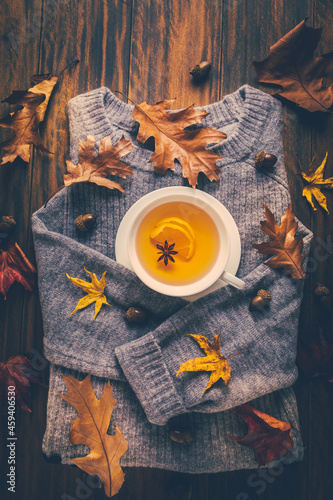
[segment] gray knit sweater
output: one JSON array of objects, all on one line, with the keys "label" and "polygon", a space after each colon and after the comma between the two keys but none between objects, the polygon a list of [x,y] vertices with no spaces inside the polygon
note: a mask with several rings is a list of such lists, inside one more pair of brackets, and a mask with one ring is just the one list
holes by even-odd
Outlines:
[{"label": "gray knit sweater", "polygon": [[[122,159],[131,165],[134,175],[122,182],[127,194],[86,183],[74,185],[63,190],[33,216],[33,230],[39,278],[39,287],[43,318],[45,355],[51,363],[47,425],[43,446],[46,455],[60,454],[63,464],[89,450],[83,446],[71,446],[68,437],[71,420],[77,412],[57,394],[67,389],[60,375],[70,373],[79,378],[91,372],[95,391],[98,397],[107,379],[111,379],[117,403],[111,419],[109,432],[113,433],[118,424],[129,444],[128,452],[120,459],[123,466],[155,467],[193,473],[210,472],[257,467],[253,451],[225,438],[226,435],[244,436],[248,427],[239,416],[227,410],[246,402],[292,425],[295,446],[283,461],[290,462],[302,459],[302,448],[296,403],[291,387],[297,376],[295,362],[298,319],[304,280],[294,280],[263,264],[263,257],[252,248],[252,243],[265,239],[258,222],[264,219],[264,201],[279,220],[290,201],[283,160],[280,103],[261,91],[245,86],[220,102],[203,107],[210,113],[197,127],[216,127],[227,134],[227,140],[208,147],[224,157],[220,162],[220,183],[210,182],[200,173],[198,187],[221,201],[234,217],[241,236],[242,254],[238,274],[247,284],[242,292],[228,285],[190,304],[179,298],[167,297],[149,289],[130,271],[115,261],[115,239],[118,227],[127,210],[141,197],[151,191],[167,186],[187,185],[181,174],[180,166],[162,176],[155,173],[149,159],[152,153],[137,142],[138,123],[132,119],[133,106],[123,103],[106,88],[101,88],[72,99],[68,104],[72,161],[78,163],[78,140],[93,134],[97,140],[110,135],[113,145],[124,135],[136,148]],[[211,340],[218,333],[221,338],[221,352],[227,356],[247,349],[246,353],[230,359],[232,377],[227,389],[221,381],[202,395],[211,374],[204,372],[176,374],[182,362],[204,355],[197,343],[188,337],[187,333],[204,335]],[[87,280],[84,267],[99,277],[106,271],[106,297],[112,307],[104,306],[94,322],[92,305],[68,317],[84,293],[67,279],[66,274]],[[249,311],[249,303],[260,287],[271,291],[272,299],[269,309],[265,314]],[[144,325],[129,325],[122,312],[132,305],[144,308],[149,312],[149,322]],[[76,216],[90,212],[97,214],[97,222],[92,232],[80,233],[73,227]],[[276,154],[279,160],[274,168],[257,170],[254,166],[254,157],[261,149]],[[172,429],[190,429],[195,438],[188,446],[173,442],[167,433]],[[304,251],[308,250],[312,234],[300,223],[300,231],[304,237]]]}]

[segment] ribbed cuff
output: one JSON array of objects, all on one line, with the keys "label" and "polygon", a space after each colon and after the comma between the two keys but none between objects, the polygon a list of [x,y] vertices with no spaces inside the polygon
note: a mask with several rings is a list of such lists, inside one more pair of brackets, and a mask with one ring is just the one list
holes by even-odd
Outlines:
[{"label": "ribbed cuff", "polygon": [[126,377],[136,394],[150,422],[157,425],[165,425],[171,417],[187,412],[186,408],[177,392],[170,374],[163,360],[161,350],[154,337],[150,332],[139,339],[123,345],[115,349],[116,355]]}]

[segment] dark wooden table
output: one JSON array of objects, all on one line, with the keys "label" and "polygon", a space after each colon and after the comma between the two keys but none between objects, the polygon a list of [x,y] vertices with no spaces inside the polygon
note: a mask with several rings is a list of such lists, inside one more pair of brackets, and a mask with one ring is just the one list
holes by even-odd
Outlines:
[{"label": "dark wooden table", "polygon": [[[17,222],[15,238],[30,259],[34,261],[30,217],[61,184],[68,152],[68,127],[65,109],[66,102],[74,96],[103,85],[121,91],[135,101],[153,103],[162,99],[177,97],[177,109],[191,104],[202,105],[216,101],[245,83],[258,87],[251,60],[263,60],[272,44],[307,16],[309,25],[324,28],[319,53],[333,50],[333,6],[330,0],[14,0],[3,0],[0,7],[1,41],[1,76],[0,99],[6,98],[13,89],[29,89],[32,74],[52,72],[58,74],[71,60],[80,59],[80,63],[63,74],[51,98],[45,121],[41,128],[43,143],[55,154],[49,155],[34,149],[29,165],[20,160],[0,166],[0,215],[13,215]],[[260,487],[251,481],[252,471],[197,475],[188,475],[157,470],[128,469],[125,483],[118,495],[119,500],[254,500],[258,498],[270,500],[329,500],[333,493],[333,385],[319,379],[309,381],[301,374],[295,386],[300,414],[300,424],[305,446],[304,462],[265,475]],[[332,115],[321,113],[311,114],[292,105],[283,104],[285,158],[294,212],[315,234],[312,249],[312,268],[306,283],[299,328],[300,337],[308,341],[321,325],[327,337],[332,339],[332,325],[329,311],[324,311],[313,293],[317,282],[333,286],[333,250],[317,252],[322,240],[333,239],[333,192],[327,193],[330,217],[320,209],[314,213],[302,196],[302,182],[298,174],[297,153],[303,166],[308,166],[314,154],[320,158],[329,153],[326,175],[333,176]],[[31,413],[20,411],[17,415],[17,485],[15,494],[9,494],[4,481],[7,473],[6,422],[2,420],[1,462],[2,498],[15,498],[19,500],[104,499],[102,490],[77,491],[77,478],[85,482],[85,474],[72,467],[45,463],[42,457],[41,446],[46,417],[47,387],[33,385]],[[26,291],[17,283],[11,287],[6,300],[0,297],[0,354],[3,361],[14,355],[42,351],[42,325],[38,295]],[[188,71],[201,60],[212,61],[212,71],[206,83],[193,85]],[[10,131],[0,129],[0,140],[10,137]],[[4,116],[9,110],[8,104],[1,104],[0,116]],[[47,383],[47,366],[43,371],[43,379]]]}]

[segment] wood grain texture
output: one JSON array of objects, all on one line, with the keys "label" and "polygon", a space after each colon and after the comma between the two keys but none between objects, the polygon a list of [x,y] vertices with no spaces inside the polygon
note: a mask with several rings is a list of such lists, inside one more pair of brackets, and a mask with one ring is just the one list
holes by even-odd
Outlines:
[{"label": "wood grain texture", "polygon": [[[333,420],[333,384],[323,383],[316,380],[309,385],[309,413],[310,417],[309,434],[309,463],[313,465],[309,469],[309,496],[323,498],[328,498],[329,490],[333,489],[332,466],[333,433],[328,431]],[[333,192],[325,189],[330,215],[326,214],[319,206],[312,216],[312,229],[314,233],[312,285],[312,294],[316,286],[316,282],[321,282],[333,290],[333,244],[331,244],[329,250],[322,248],[322,240],[329,244],[329,238],[333,242]],[[333,146],[332,141],[333,119],[332,114],[317,113],[313,120],[312,133],[312,155],[316,156],[317,166],[322,160],[327,150],[328,159],[325,171],[325,177],[333,176]],[[327,22],[332,16],[333,7],[332,2],[317,1],[313,21],[314,27],[323,26],[322,36],[318,49],[318,55],[332,50],[333,42],[332,24]],[[323,308],[318,301],[314,301],[311,336],[321,327],[325,336],[333,343],[333,315]],[[321,480],[326,477],[328,481]]]},{"label": "wood grain texture", "polygon": [[[68,152],[68,130],[65,106],[71,97],[103,85],[121,91],[135,101],[152,103],[165,98],[177,98],[174,109],[194,103],[198,106],[214,102],[246,83],[260,88],[250,61],[266,58],[270,46],[308,15],[308,25],[324,27],[318,53],[333,50],[333,5],[325,0],[183,0],[13,0],[0,4],[1,48],[1,75],[0,98],[4,99],[14,89],[29,88],[31,74],[49,72],[58,73],[73,60],[80,59],[80,63],[65,72],[54,90],[41,131],[43,142],[54,154],[50,155],[34,150],[29,166],[20,161],[0,167],[0,215],[13,214],[18,224],[14,236],[29,257],[34,260],[29,218],[61,184]],[[302,463],[269,471],[265,469],[215,474],[191,475],[153,469],[128,469],[125,482],[116,498],[120,500],[321,500],[330,500],[333,488],[332,459],[333,386],[318,379],[310,382],[301,374],[295,386],[300,414],[300,428],[305,446],[305,458]],[[326,176],[333,176],[332,115],[321,113],[311,114],[284,101],[283,110],[285,160],[293,208],[299,219],[312,229],[315,235],[300,317],[299,333],[308,342],[319,327],[333,342],[332,313],[323,308],[313,294],[317,280],[333,289],[333,192],[326,191],[331,214],[327,216],[320,208],[314,213],[302,196],[303,183],[298,173],[297,154],[303,167],[307,168],[314,154],[320,159],[329,151]],[[17,498],[24,500],[56,499],[67,500],[83,498],[98,500],[105,498],[102,491],[87,482],[87,475],[75,468],[48,463],[42,460],[41,444],[46,422],[47,387],[33,386],[32,391],[32,413],[17,412],[18,459]],[[15,354],[42,351],[42,325],[38,295],[26,292],[21,285],[14,284],[5,302],[0,296],[0,347],[1,361]],[[205,59],[212,62],[212,70],[206,81],[195,86],[189,73],[194,65]],[[2,446],[0,471],[6,470],[7,451]],[[40,358],[43,378],[46,385],[48,374],[47,363]],[[0,498],[11,498],[2,482]],[[10,137],[8,132],[0,128],[0,140]],[[1,432],[6,436],[6,421],[1,419]],[[9,106],[1,104],[1,116],[8,112]],[[329,250],[321,248],[324,240]]]},{"label": "wood grain texture", "polygon": [[[137,103],[146,101],[150,104],[165,99],[177,98],[172,109],[182,108],[194,104],[200,106],[218,100],[220,93],[221,26],[221,0],[185,0],[181,2],[177,0],[146,0],[144,1],[134,1],[133,14],[129,92],[129,97]],[[203,60],[207,60],[212,63],[212,69],[207,79],[199,84],[194,84],[190,72],[192,68]]]}]

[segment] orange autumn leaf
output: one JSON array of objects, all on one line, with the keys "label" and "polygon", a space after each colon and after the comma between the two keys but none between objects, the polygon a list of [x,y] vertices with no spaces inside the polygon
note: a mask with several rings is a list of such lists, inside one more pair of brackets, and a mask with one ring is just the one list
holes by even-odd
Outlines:
[{"label": "orange autumn leaf", "polygon": [[110,498],[118,493],[124,481],[125,475],[120,465],[120,459],[126,452],[128,448],[128,443],[117,425],[115,435],[109,435],[107,431],[109,427],[111,416],[117,400],[112,396],[112,387],[109,381],[104,387],[101,397],[97,399],[92,387],[90,374],[82,382],[70,375],[62,377],[68,388],[67,394],[59,394],[61,398],[68,402],[78,412],[78,417],[72,421],[69,437],[72,444],[77,445],[81,444],[89,447],[90,452],[87,456],[75,458],[70,461],[90,475],[97,475],[103,484],[106,496]]},{"label": "orange autumn leaf", "polygon": [[[220,379],[224,381],[227,387],[231,379],[231,369],[226,357],[223,356],[220,351],[220,335],[218,334],[214,336],[214,341],[212,344],[205,336],[190,334],[186,335],[194,339],[204,351],[207,355],[205,357],[197,358],[182,363],[176,375],[177,376],[181,373],[187,371],[195,372],[200,371],[208,371],[212,372],[207,386],[202,394],[206,392],[210,387]],[[236,354],[229,356],[229,358],[236,355]]]},{"label": "orange autumn leaf", "polygon": [[327,152],[320,166],[315,170],[313,165],[314,157],[311,163],[310,167],[307,173],[301,172],[303,178],[307,184],[304,188],[302,194],[312,206],[313,210],[317,210],[313,202],[312,198],[315,198],[320,206],[328,213],[327,201],[325,195],[321,191],[321,189],[333,189],[333,177],[328,178],[324,179],[324,171],[326,164],[328,153]]},{"label": "orange autumn leaf", "polygon": [[304,278],[305,272],[302,266],[303,261],[306,255],[301,253],[303,245],[303,237],[295,238],[295,235],[298,228],[298,224],[289,204],[285,214],[281,218],[281,226],[277,225],[273,214],[264,203],[265,209],[266,221],[261,221],[262,231],[270,236],[270,241],[251,245],[263,255],[269,255],[273,256],[267,261],[263,263],[272,268],[282,268],[284,274],[290,274],[293,278],[298,279]]},{"label": "orange autumn leaf", "polygon": [[332,51],[317,57],[312,56],[321,38],[321,28],[315,29],[306,26],[306,18],[270,48],[269,56],[265,60],[258,62],[252,62],[257,74],[258,82],[280,85],[282,89],[277,95],[295,103],[311,112],[317,111],[328,112],[333,102],[333,84],[328,86],[324,85],[326,78],[330,79],[330,71],[333,60],[333,55]]},{"label": "orange autumn leaf", "polygon": [[191,186],[195,189],[199,173],[203,172],[209,179],[219,181],[219,169],[215,163],[222,157],[204,147],[210,144],[217,143],[226,138],[226,134],[215,129],[205,128],[190,131],[184,129],[189,126],[198,123],[209,114],[203,110],[196,110],[193,105],[183,110],[171,113],[167,111],[173,100],[165,100],[149,106],[146,102],[134,106],[133,117],[140,125],[137,140],[144,144],[151,136],[155,138],[155,151],[149,161],[155,163],[154,171],[163,174],[169,169],[175,170],[175,159],[181,164],[183,177],[187,178]]},{"label": "orange autumn leaf", "polygon": [[54,87],[59,77],[51,74],[44,75],[34,75],[32,79],[36,85],[27,90],[19,90],[15,91],[7,98],[2,101],[10,104],[23,106],[13,113],[10,113],[0,119],[0,126],[7,128],[13,129],[15,133],[10,139],[0,144],[0,145],[5,154],[3,155],[1,164],[12,162],[19,156],[27,163],[30,159],[30,147],[32,143],[42,151],[50,152],[43,144],[39,132],[39,123],[44,120],[45,114],[50,97]]},{"label": "orange autumn leaf", "polygon": [[241,416],[249,426],[247,435],[243,437],[239,437],[225,436],[225,438],[236,441],[242,445],[253,449],[258,465],[263,466],[274,460],[279,460],[286,455],[293,448],[294,444],[291,434],[291,427],[289,423],[281,421],[269,415],[258,410],[247,404],[243,404],[232,411]]},{"label": "orange autumn leaf", "polygon": [[107,178],[108,174],[124,178],[128,175],[133,175],[131,167],[120,160],[123,156],[134,150],[130,140],[126,140],[123,136],[113,147],[109,136],[101,139],[99,149],[98,155],[94,156],[95,138],[93,135],[88,135],[85,141],[79,141],[79,162],[76,166],[70,159],[66,162],[68,174],[64,174],[64,182],[65,186],[81,182],[89,182],[112,189],[117,189],[122,192],[126,192],[119,183]]}]

